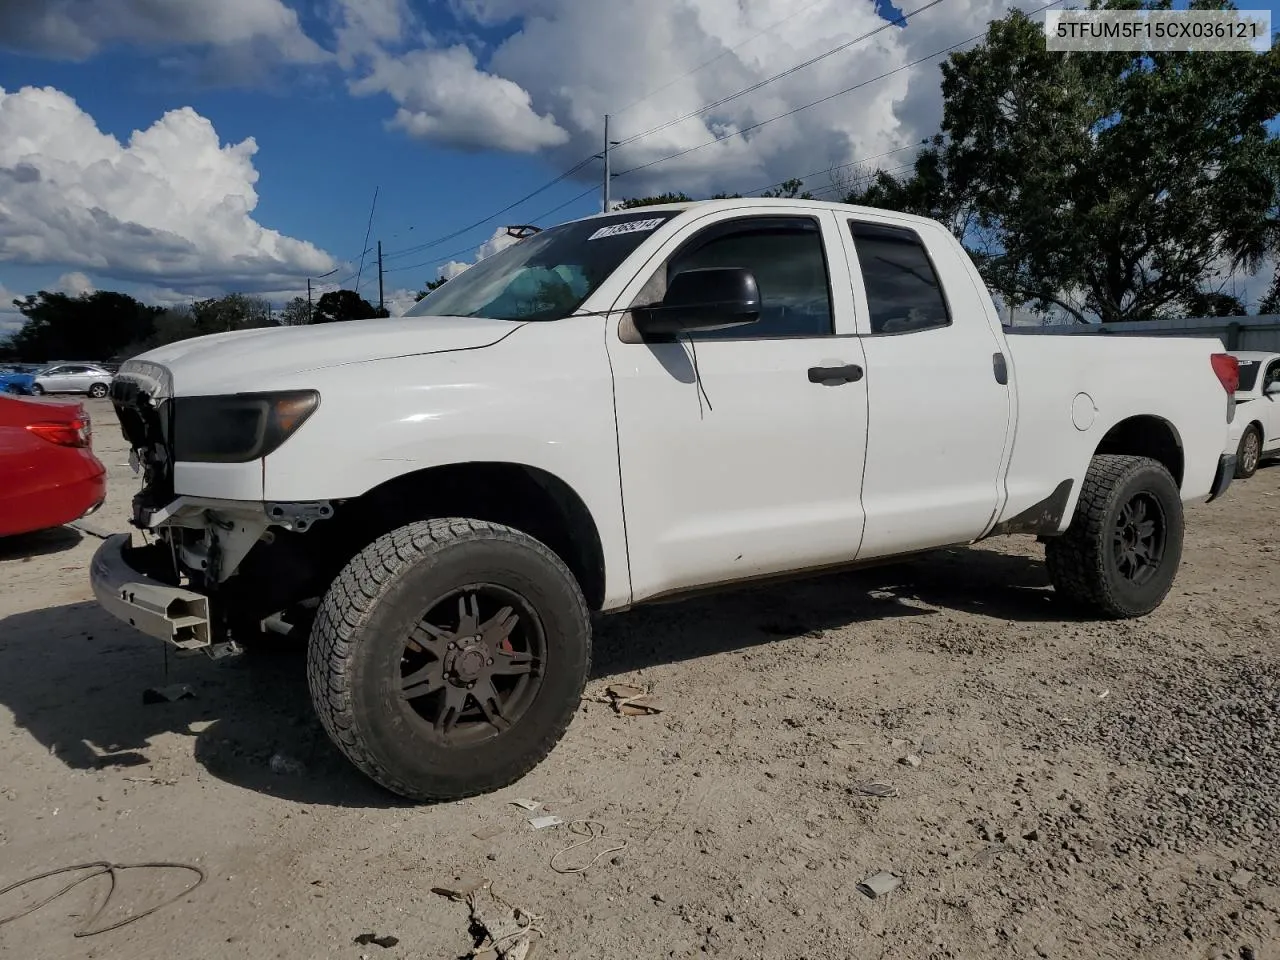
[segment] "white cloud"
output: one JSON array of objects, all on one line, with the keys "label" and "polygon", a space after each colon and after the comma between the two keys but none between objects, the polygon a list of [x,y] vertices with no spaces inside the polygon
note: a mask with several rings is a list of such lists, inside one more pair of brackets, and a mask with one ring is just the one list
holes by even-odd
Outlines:
[{"label": "white cloud", "polygon": [[96,122],[65,94],[55,89],[26,87],[13,94],[0,89],[0,260],[34,264],[61,264],[122,281],[157,281],[180,290],[210,284],[247,290],[278,289],[334,267],[333,258],[314,246],[260,226],[251,215],[258,201],[255,185],[259,176],[251,161],[258,148],[253,139],[223,146],[211,122],[188,107],[170,111],[145,130],[134,132],[126,145],[98,130]]},{"label": "white cloud", "polygon": [[165,45],[211,46],[223,48],[264,44],[285,62],[312,63],[327,59],[324,51],[303,33],[297,13],[281,0],[211,0],[207,2],[175,2],[171,0],[0,0],[0,47],[76,60],[86,59],[110,43],[123,42],[154,46]]},{"label": "white cloud", "polygon": [[550,116],[540,115],[533,110],[529,93],[517,84],[479,69],[474,54],[464,46],[458,45],[447,48],[415,50],[398,57],[382,54],[374,55],[370,72],[350,84],[351,93],[360,96],[387,92],[399,105],[391,124],[415,137],[435,140],[454,146],[472,149],[491,148],[514,152],[531,152],[565,143],[570,137]]},{"label": "white cloud", "polygon": [[[438,40],[414,35],[416,24],[406,16],[380,18],[385,29],[356,31],[364,43],[366,72],[352,83],[354,93],[388,92],[399,105],[393,123],[412,135],[448,144],[509,150],[550,150],[557,163],[571,164],[600,150],[604,113],[614,114],[613,139],[625,139],[700,108],[886,24],[870,0],[743,0],[655,0],[648,4],[583,3],[578,0],[452,0],[451,6],[465,28],[505,25],[512,33],[491,51],[479,43],[444,48]],[[748,189],[892,150],[935,132],[941,113],[939,57],[908,67],[913,62],[984,31],[989,20],[1006,10],[997,0],[952,0],[913,17],[905,29],[894,26],[759,90],[617,149],[613,170],[626,170],[711,141],[897,68],[902,70],[859,90],[618,180],[615,193],[624,197],[672,187],[694,193],[719,189]],[[885,167],[909,161],[910,152],[883,160]],[[381,0],[375,7],[400,9],[399,0]],[[826,176],[811,177],[809,187],[826,186]],[[598,175],[598,166],[589,166],[582,178]],[[1031,10],[1030,0],[1017,0],[1016,6]]]},{"label": "white cloud", "polygon": [[71,296],[78,296],[92,293],[97,289],[93,282],[85,273],[74,271],[62,275],[57,281],[56,290]]},{"label": "white cloud", "polygon": [[518,240],[507,234],[506,227],[496,229],[492,237],[477,248],[475,258],[472,262],[450,261],[439,268],[438,275],[447,280],[452,279],[462,273],[472,265],[515,244]]},{"label": "white cloud", "polygon": [[386,307],[392,317],[400,317],[416,303],[416,291],[403,288],[387,294],[385,301]]}]

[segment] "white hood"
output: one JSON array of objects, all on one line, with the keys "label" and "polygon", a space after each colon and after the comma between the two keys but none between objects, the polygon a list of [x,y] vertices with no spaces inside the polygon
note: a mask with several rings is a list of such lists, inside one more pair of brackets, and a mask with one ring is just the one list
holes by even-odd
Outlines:
[{"label": "white hood", "polygon": [[150,380],[146,372],[158,365],[169,370],[171,389],[177,396],[270,389],[270,379],[306,371],[382,359],[479,348],[494,345],[524,324],[517,322],[490,319],[429,316],[338,322],[313,325],[261,328],[197,337],[156,348],[122,365],[118,378]]}]

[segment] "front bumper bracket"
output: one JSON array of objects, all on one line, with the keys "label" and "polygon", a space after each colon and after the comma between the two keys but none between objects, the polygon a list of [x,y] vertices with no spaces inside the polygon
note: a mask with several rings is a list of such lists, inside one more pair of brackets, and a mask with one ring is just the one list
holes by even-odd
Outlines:
[{"label": "front bumper bracket", "polygon": [[109,613],[148,635],[162,640],[183,651],[205,650],[213,645],[208,596],[155,580],[130,565],[126,552],[130,543],[130,534],[116,534],[105,540],[96,551],[91,564],[90,578],[93,591],[100,605]]}]

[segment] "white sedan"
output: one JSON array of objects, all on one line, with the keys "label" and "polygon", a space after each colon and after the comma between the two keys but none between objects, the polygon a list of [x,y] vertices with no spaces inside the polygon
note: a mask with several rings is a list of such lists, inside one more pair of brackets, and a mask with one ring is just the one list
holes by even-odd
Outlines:
[{"label": "white sedan", "polygon": [[1236,478],[1248,478],[1254,474],[1262,460],[1280,455],[1280,353],[1248,351],[1232,351],[1239,363],[1239,385],[1235,395],[1236,404],[1229,430],[1228,452],[1234,450],[1237,457]]},{"label": "white sedan", "polygon": [[96,398],[103,398],[107,396],[113,377],[111,372],[102,367],[90,364],[67,363],[53,365],[42,370],[37,374],[32,389],[36,395],[62,393],[84,394]]}]

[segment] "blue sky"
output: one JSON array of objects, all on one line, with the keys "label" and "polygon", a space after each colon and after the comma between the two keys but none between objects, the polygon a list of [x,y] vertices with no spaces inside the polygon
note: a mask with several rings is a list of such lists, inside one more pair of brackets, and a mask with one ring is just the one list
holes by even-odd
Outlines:
[{"label": "blue sky", "polygon": [[[935,131],[940,111],[937,58],[905,66],[983,30],[1007,5],[986,0],[948,0],[862,40],[857,38],[922,5],[875,0],[657,0],[645,5],[585,4],[578,0],[220,0],[216,5],[173,1],[166,17],[156,20],[157,0],[0,0],[0,163],[23,173],[12,185],[21,216],[0,224],[0,311],[13,295],[47,289],[121,289],[160,303],[245,288],[280,301],[305,289],[307,275],[346,279],[358,266],[375,187],[380,193],[369,242],[384,241],[388,292],[400,295],[501,245],[494,227],[532,220],[558,207],[543,224],[599,210],[598,161],[497,218],[422,250],[413,249],[487,217],[600,149],[602,114],[614,112],[617,139],[660,128],[616,152],[614,170],[626,170],[696,146],[692,153],[617,180],[614,197],[664,190],[746,190],[844,163],[846,174],[866,169],[853,162],[898,150]],[[896,71],[861,90],[706,149],[701,144],[889,71]],[[746,96],[732,94],[845,42],[849,48]],[[360,292],[376,300],[376,269],[368,253]],[[723,106],[665,127],[668,122],[728,96]],[[878,162],[891,168],[911,156],[899,151]],[[808,185],[835,188],[826,174]]]}]

